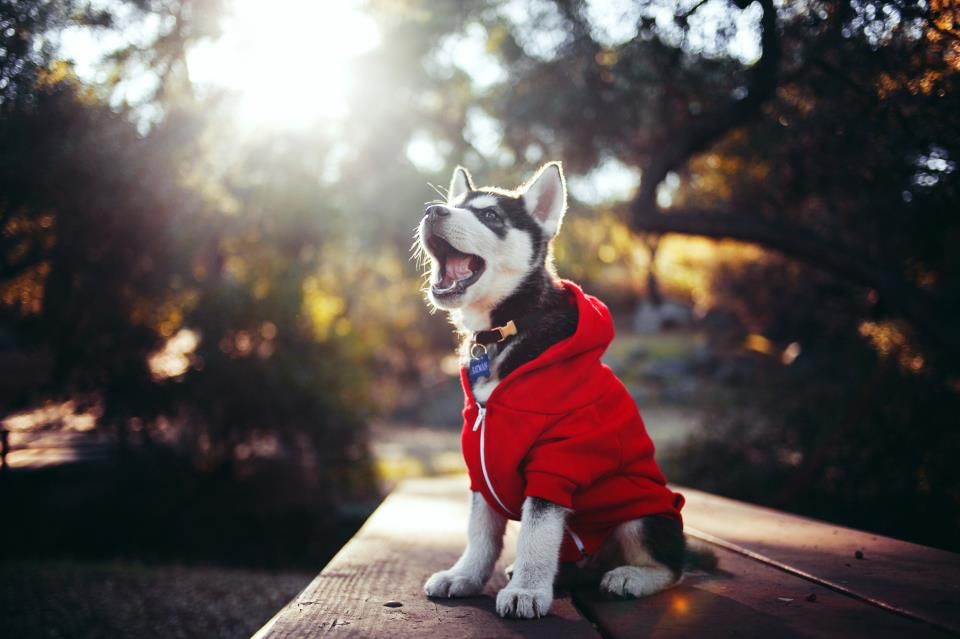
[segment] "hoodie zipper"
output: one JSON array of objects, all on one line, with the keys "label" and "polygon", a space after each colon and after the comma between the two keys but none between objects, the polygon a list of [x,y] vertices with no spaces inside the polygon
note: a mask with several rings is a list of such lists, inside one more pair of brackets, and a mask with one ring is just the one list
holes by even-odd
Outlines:
[{"label": "hoodie zipper", "polygon": [[[487,487],[491,494],[503,510],[511,515],[516,516],[511,510],[507,508],[493,487],[492,483],[487,470],[485,460],[485,419],[487,411],[486,407],[478,402],[478,414],[472,429],[475,433],[479,428],[480,434],[480,458],[482,471]],[[585,561],[588,557],[585,550],[585,547],[581,539],[568,524],[564,524],[565,531],[569,534],[578,550],[581,554],[581,562]]]},{"label": "hoodie zipper", "polygon": [[486,407],[478,403],[478,414],[472,429],[475,433],[485,420]]},{"label": "hoodie zipper", "polygon": [[[500,498],[493,486],[487,470],[485,458],[485,421],[487,410],[486,406],[475,399],[472,395],[472,389],[469,394],[475,402],[478,408],[478,414],[471,431],[475,432],[479,430],[480,444],[480,455],[481,467],[484,478],[489,491],[503,511],[514,517],[520,517],[506,506]],[[530,368],[534,368],[536,359],[527,362],[512,372],[494,388],[487,400],[487,404],[499,392],[504,385],[505,381],[514,377]],[[557,347],[555,343],[550,349]]]},{"label": "hoodie zipper", "polygon": [[486,407],[478,402],[478,415],[473,427],[474,432],[479,429],[480,445],[480,455],[481,467],[484,478],[489,491],[504,512],[509,513],[512,517],[517,515],[507,508],[493,487],[492,482],[488,473],[485,458],[485,419],[487,410]]}]

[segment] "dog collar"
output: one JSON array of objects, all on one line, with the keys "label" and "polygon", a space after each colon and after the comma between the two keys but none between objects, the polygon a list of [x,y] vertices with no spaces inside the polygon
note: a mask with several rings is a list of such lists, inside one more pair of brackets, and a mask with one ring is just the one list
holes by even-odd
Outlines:
[{"label": "dog collar", "polygon": [[508,338],[518,333],[515,321],[511,320],[502,326],[483,331],[476,332],[473,337],[472,343],[484,346],[505,341]]},{"label": "dog collar", "polygon": [[492,344],[499,343],[526,330],[530,316],[508,321],[505,325],[474,333],[472,341],[473,345],[479,345],[486,346]]}]

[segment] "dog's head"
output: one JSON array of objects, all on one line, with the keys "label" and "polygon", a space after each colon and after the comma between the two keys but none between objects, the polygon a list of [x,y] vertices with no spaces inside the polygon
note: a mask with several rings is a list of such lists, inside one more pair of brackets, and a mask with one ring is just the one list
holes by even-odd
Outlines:
[{"label": "dog's head", "polygon": [[532,179],[515,191],[489,187],[476,188],[469,173],[460,166],[454,171],[446,202],[428,204],[418,232],[420,246],[430,258],[431,268],[428,293],[430,301],[437,307],[448,310],[470,308],[489,310],[508,297],[532,271],[549,267],[549,244],[559,230],[566,207],[566,190],[560,163],[551,163],[542,167]]}]

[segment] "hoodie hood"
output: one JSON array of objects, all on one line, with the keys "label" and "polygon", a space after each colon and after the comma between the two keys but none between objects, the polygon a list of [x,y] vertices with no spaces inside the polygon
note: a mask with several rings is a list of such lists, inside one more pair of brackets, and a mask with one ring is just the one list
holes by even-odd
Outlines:
[{"label": "hoodie hood", "polygon": [[[501,404],[517,410],[548,414],[565,413],[589,404],[594,398],[588,385],[583,384],[584,380],[597,374],[601,368],[609,371],[600,359],[614,337],[614,327],[611,315],[606,305],[598,299],[583,292],[580,286],[567,280],[560,280],[560,285],[576,304],[578,313],[578,323],[574,334],[555,344],[535,359],[520,366],[499,382],[486,404]],[[466,369],[461,368],[461,380],[468,407],[475,404]],[[544,394],[542,384],[544,374],[551,378],[552,392]],[[564,372],[554,375],[548,370],[555,368]],[[570,375],[569,371],[577,371],[576,375]]]}]

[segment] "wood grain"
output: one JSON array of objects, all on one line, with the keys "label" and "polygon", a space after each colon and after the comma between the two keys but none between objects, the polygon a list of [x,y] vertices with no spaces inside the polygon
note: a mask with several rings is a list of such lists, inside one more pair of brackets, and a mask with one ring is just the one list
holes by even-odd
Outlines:
[{"label": "wood grain", "polygon": [[639,637],[662,639],[696,637],[758,639],[865,637],[880,639],[899,637],[921,638],[949,636],[931,626],[903,618],[722,549],[716,549],[722,570],[714,575],[687,575],[680,586],[638,601],[608,601],[594,591],[576,592],[574,599],[581,611],[596,622],[603,635],[612,639]]},{"label": "wood grain", "polygon": [[[960,629],[960,555],[744,503],[691,489],[680,488],[688,501],[683,511],[685,523],[690,529],[698,529],[759,554],[842,586],[867,597],[883,601],[954,630]],[[856,557],[857,550],[862,553],[862,560]]]},{"label": "wood grain", "polygon": [[[490,637],[598,638],[596,631],[574,608],[568,596],[555,601],[550,616],[536,621],[503,620],[495,614],[493,594],[506,583],[502,570],[514,557],[516,526],[509,527],[505,551],[495,575],[482,597],[454,600],[430,600],[422,593],[422,584],[432,572],[451,566],[465,545],[468,485],[464,477],[429,480],[407,480],[397,487],[360,530],[311,583],[255,635],[256,639],[305,638],[331,635],[347,637],[428,637],[432,639]],[[386,602],[401,602],[401,607],[385,607]]]},{"label": "wood grain", "polygon": [[[941,628],[903,617],[782,570],[790,567],[901,607],[950,628],[960,613],[957,599],[960,559],[957,555],[750,505],[688,489],[684,516],[688,525],[749,553],[744,554],[715,547],[721,562],[718,573],[687,575],[681,586],[638,601],[610,601],[593,589],[558,598],[549,616],[537,621],[502,620],[494,612],[494,595],[505,583],[502,568],[514,558],[517,525],[511,522],[499,568],[483,596],[460,600],[431,601],[421,591],[423,581],[434,571],[448,567],[463,549],[468,509],[466,477],[453,477],[406,481],[399,485],[355,536],[305,590],[254,636],[259,639],[316,637],[334,634],[350,637],[543,637],[558,638],[603,637],[835,637],[868,636],[872,638],[947,636]],[[760,555],[783,564],[779,570],[757,559]],[[400,602],[398,608],[383,605],[389,602]],[[859,549],[864,559],[853,556]]]}]

